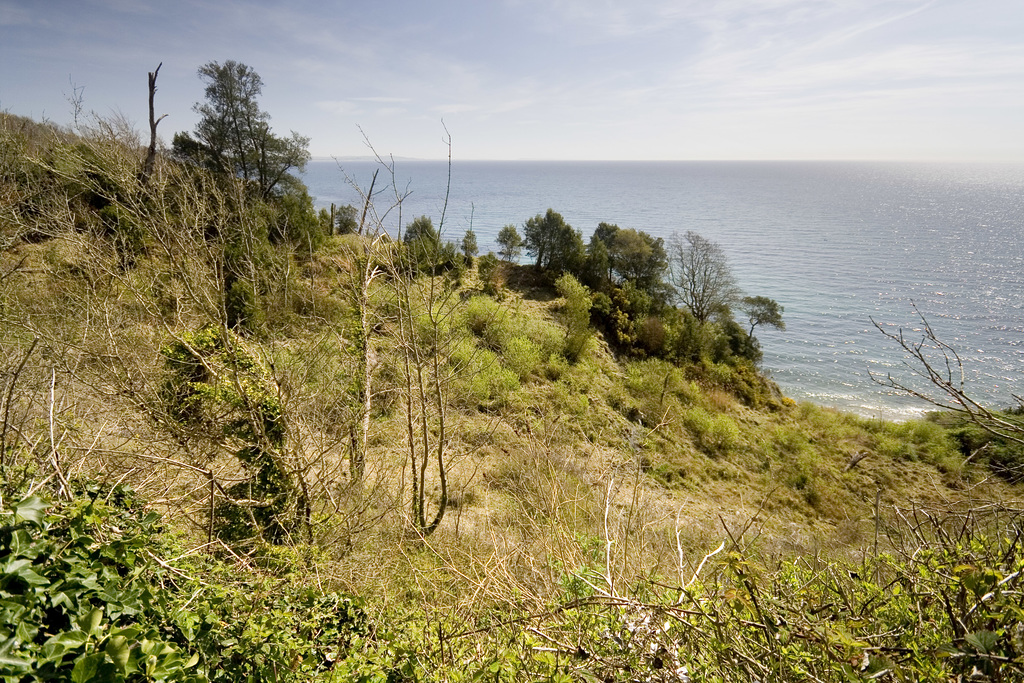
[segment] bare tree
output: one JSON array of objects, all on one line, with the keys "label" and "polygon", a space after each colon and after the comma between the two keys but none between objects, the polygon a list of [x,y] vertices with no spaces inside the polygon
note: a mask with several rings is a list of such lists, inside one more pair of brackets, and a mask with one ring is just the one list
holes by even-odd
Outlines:
[{"label": "bare tree", "polygon": [[[386,269],[393,314],[380,322],[398,359],[404,414],[406,459],[411,475],[411,511],[413,532],[424,538],[436,531],[445,515],[449,500],[448,477],[453,433],[449,406],[452,382],[466,369],[450,359],[457,339],[452,322],[461,305],[457,284],[448,274],[437,274],[440,249],[426,249],[424,256],[436,261],[424,270],[410,258],[405,243],[391,240],[379,253]],[[403,193],[395,184],[394,160],[385,160],[375,153],[378,161],[391,177],[393,201],[386,214],[392,212],[401,227]],[[438,496],[433,510],[429,512],[428,489],[433,483],[438,487]],[[447,189],[438,226],[438,235],[444,229],[448,198]],[[446,136],[449,154],[449,190],[451,166],[451,138]],[[371,204],[370,209],[378,224],[382,225],[383,216],[376,215]]]},{"label": "bare tree", "polygon": [[159,71],[162,66],[162,61],[153,72],[149,72],[148,76],[149,90],[149,113],[150,141],[140,181],[144,187],[153,171],[156,156],[157,134],[157,126],[167,115],[165,114],[155,119],[155,109],[154,104],[156,89],[156,83]]},{"label": "bare tree", "polygon": [[[920,340],[907,339],[901,327],[897,332],[891,332],[872,318],[872,323],[885,336],[898,344],[910,357],[904,363],[910,375],[925,380],[923,387],[887,373],[883,375],[871,373],[872,380],[882,386],[920,399],[940,409],[960,414],[992,435],[1024,446],[1024,421],[1015,421],[1005,414],[991,409],[983,405],[970,395],[965,383],[965,371],[962,359],[953,347],[939,338],[925,317],[915,306],[915,310],[920,318],[922,327]],[[1019,409],[1024,410],[1024,397],[1013,395]]]},{"label": "bare tree", "polygon": [[346,294],[357,318],[358,325],[354,331],[353,340],[358,356],[358,366],[355,378],[357,401],[356,415],[350,428],[350,445],[349,460],[350,476],[354,481],[362,478],[364,470],[373,399],[373,372],[376,365],[373,334],[376,322],[371,309],[371,291],[378,278],[386,271],[379,257],[387,234],[383,229],[382,219],[376,213],[373,201],[378,172],[375,170],[368,190],[364,191],[355,183],[351,182],[364,200],[357,231],[359,240],[350,253]]},{"label": "bare tree", "polygon": [[671,279],[679,301],[686,306],[699,322],[705,323],[715,315],[728,309],[739,297],[739,290],[734,277],[729,267],[725,253],[719,245],[693,231],[687,231],[683,237],[676,233],[669,238],[668,244]]}]

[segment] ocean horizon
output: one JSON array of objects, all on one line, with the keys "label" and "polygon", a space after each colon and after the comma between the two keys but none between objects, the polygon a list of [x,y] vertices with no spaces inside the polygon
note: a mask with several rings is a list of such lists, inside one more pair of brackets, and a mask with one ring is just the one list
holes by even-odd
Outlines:
[{"label": "ocean horizon", "polygon": [[[386,218],[389,231],[421,215],[429,215],[449,239],[457,241],[472,226],[483,254],[492,249],[497,232],[507,223],[517,226],[552,207],[588,239],[600,221],[664,237],[691,229],[720,244],[745,294],[770,296],[785,307],[786,331],[757,330],[764,353],[762,367],[790,397],[870,416],[904,420],[932,409],[927,403],[888,391],[870,378],[890,372],[909,379],[904,353],[876,329],[872,321],[913,338],[921,332],[920,310],[941,338],[962,355],[968,389],[986,405],[1009,406],[1024,387],[1024,164],[980,163],[820,161],[454,161],[395,160],[395,183],[404,199]],[[373,160],[311,161],[303,177],[318,207],[362,203],[356,186],[366,189],[377,165]],[[377,208],[394,201],[394,192],[376,197]]]}]

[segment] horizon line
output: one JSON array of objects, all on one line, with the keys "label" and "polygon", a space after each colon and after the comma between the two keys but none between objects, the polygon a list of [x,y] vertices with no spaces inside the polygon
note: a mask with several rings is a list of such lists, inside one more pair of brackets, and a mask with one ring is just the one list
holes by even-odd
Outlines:
[{"label": "horizon line", "polygon": [[[1024,165],[1024,159],[925,159],[903,158],[780,158],[764,159],[756,158],[702,159],[698,158],[682,159],[605,159],[555,158],[465,158],[459,159],[394,156],[389,159],[398,162],[464,163],[469,162],[516,163],[894,163],[917,164],[987,164]],[[310,157],[310,162],[377,162],[377,158],[370,156],[314,155]]]}]

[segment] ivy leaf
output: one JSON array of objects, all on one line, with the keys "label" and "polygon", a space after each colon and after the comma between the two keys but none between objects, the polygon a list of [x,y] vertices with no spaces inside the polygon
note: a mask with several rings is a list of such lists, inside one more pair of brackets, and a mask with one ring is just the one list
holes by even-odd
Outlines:
[{"label": "ivy leaf", "polygon": [[127,667],[130,656],[130,646],[127,639],[121,635],[115,635],[110,638],[107,643],[105,649],[105,653],[110,657],[121,674],[127,674]]},{"label": "ivy leaf", "polygon": [[30,659],[24,659],[11,653],[15,645],[14,639],[9,639],[0,646],[0,669],[6,669],[8,674],[16,672],[31,670],[33,663]]},{"label": "ivy leaf", "polygon": [[9,563],[7,566],[3,567],[3,573],[20,579],[30,585],[45,585],[49,583],[49,580],[41,576],[33,570],[31,561],[26,559],[20,559]]},{"label": "ivy leaf", "polygon": [[71,679],[73,683],[88,683],[96,678],[97,671],[104,658],[103,652],[81,657],[77,659],[71,673]]},{"label": "ivy leaf", "polygon": [[29,522],[41,526],[43,521],[48,503],[37,496],[31,496],[23,500],[13,506],[15,515],[15,524],[22,522]]},{"label": "ivy leaf", "polygon": [[30,660],[10,655],[0,655],[0,668],[10,670],[13,672],[27,672],[32,668],[33,662]]},{"label": "ivy leaf", "polygon": [[66,631],[50,638],[42,645],[42,654],[46,661],[59,661],[64,657],[67,652],[72,651],[85,644],[88,637],[86,634],[80,631]]},{"label": "ivy leaf", "polygon": [[83,631],[91,636],[96,636],[100,630],[99,626],[103,615],[103,607],[95,607],[88,613],[78,619],[78,625]]}]

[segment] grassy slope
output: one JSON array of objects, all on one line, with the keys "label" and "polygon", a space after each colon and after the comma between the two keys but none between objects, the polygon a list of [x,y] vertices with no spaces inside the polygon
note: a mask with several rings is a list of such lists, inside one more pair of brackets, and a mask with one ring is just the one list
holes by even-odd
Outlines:
[{"label": "grassy slope", "polygon": [[[1021,491],[962,459],[943,429],[932,423],[873,421],[779,398],[766,383],[721,366],[674,367],[661,361],[615,359],[598,337],[576,365],[559,355],[563,334],[556,294],[534,281],[528,268],[512,270],[499,303],[483,295],[472,271],[451,298],[450,318],[445,324],[452,373],[445,392],[451,440],[448,451],[451,504],[438,531],[424,540],[409,537],[409,482],[397,348],[384,312],[372,347],[375,397],[365,478],[359,486],[348,485],[345,461],[352,397],[346,391],[355,370],[351,307],[345,293],[353,272],[353,238],[332,238],[311,258],[283,247],[267,258],[276,278],[261,295],[269,331],[247,343],[271,370],[289,418],[289,455],[305,467],[317,521],[304,565],[319,585],[365,596],[373,610],[421,610],[478,616],[488,607],[539,609],[565,594],[567,581],[579,576],[617,595],[662,583],[680,586],[694,574],[701,559],[719,545],[767,563],[781,556],[860,558],[875,555],[877,538],[916,510],[964,509],[1019,499]],[[21,439],[7,462],[8,483],[45,478],[52,437],[65,474],[132,484],[193,547],[205,543],[206,480],[195,467],[229,480],[239,464],[215,444],[198,454],[161,429],[146,401],[155,401],[165,376],[160,346],[205,322],[217,292],[202,253],[167,248],[166,234],[182,227],[172,215],[165,226],[146,223],[145,247],[126,269],[95,211],[68,188],[96,188],[74,147],[35,127],[28,136],[7,124],[5,145],[2,280],[5,370],[11,378],[35,338],[40,340],[12,391],[10,423]],[[138,154],[101,136],[91,144],[105,173],[129,183]],[[373,293],[375,310],[388,310],[388,289],[383,285]],[[742,381],[754,387],[742,402],[730,388]],[[428,499],[438,502],[438,480],[428,477]],[[865,453],[856,468],[845,469],[852,456]],[[265,553],[268,549],[249,546],[235,552]]]},{"label": "grassy slope", "polygon": [[[623,524],[669,543],[650,541],[642,572],[667,571],[677,559],[676,528],[694,553],[752,519],[770,543],[798,551],[823,546],[855,550],[872,531],[876,491],[883,508],[1014,497],[1016,492],[980,469],[967,466],[939,427],[922,421],[895,425],[780,399],[759,377],[744,380],[754,387],[743,402],[730,391],[739,376],[725,365],[677,368],[661,361],[615,359],[598,337],[575,366],[560,358],[559,298],[525,267],[507,271],[500,304],[483,295],[472,270],[451,301],[450,335],[466,368],[455,374],[447,390],[455,428],[450,451],[454,506],[437,537],[492,546],[487,535],[536,532],[539,518],[556,522],[570,499],[572,534],[602,537],[605,507],[622,512]],[[28,169],[40,177],[58,175],[57,190],[40,180],[34,196],[8,172],[7,194],[40,204],[37,216],[22,206],[5,227],[13,242],[2,254],[4,272],[19,267],[4,281],[12,359],[31,336],[38,336],[71,366],[123,351],[123,373],[143,373],[131,381],[144,387],[159,384],[160,344],[203,321],[204,293],[187,289],[209,287],[211,279],[181,277],[180,268],[197,268],[195,261],[173,258],[154,227],[145,251],[130,271],[121,270],[95,211],[67,189],[89,194],[89,156],[49,129],[9,117],[7,168]],[[281,280],[262,300],[270,326],[265,339],[254,342],[262,356],[273,359],[294,415],[291,440],[302,457],[321,459],[323,472],[340,470],[346,445],[329,424],[343,418],[350,398],[342,391],[352,372],[351,310],[344,293],[351,278],[354,237],[329,240],[310,261],[284,248],[270,266]],[[405,466],[396,358],[385,333],[375,342],[377,407],[371,427],[369,465],[393,507],[404,504],[389,474]],[[104,405],[103,394],[120,388],[69,382],[70,401],[83,410],[84,433],[102,434],[108,410],[126,409],[124,403]],[[86,146],[103,172],[116,179],[130,178],[137,155],[100,129]],[[138,438],[148,434],[139,413],[119,428]],[[383,527],[403,526],[398,509],[387,509],[388,523]],[[34,237],[17,240],[17,232],[36,220]],[[844,471],[852,456],[869,453],[854,469]],[[325,403],[333,404],[335,416],[316,414]],[[382,308],[389,294],[381,287],[375,306]],[[154,449],[150,454],[173,459],[178,455]],[[83,470],[106,467],[102,459]]]}]

